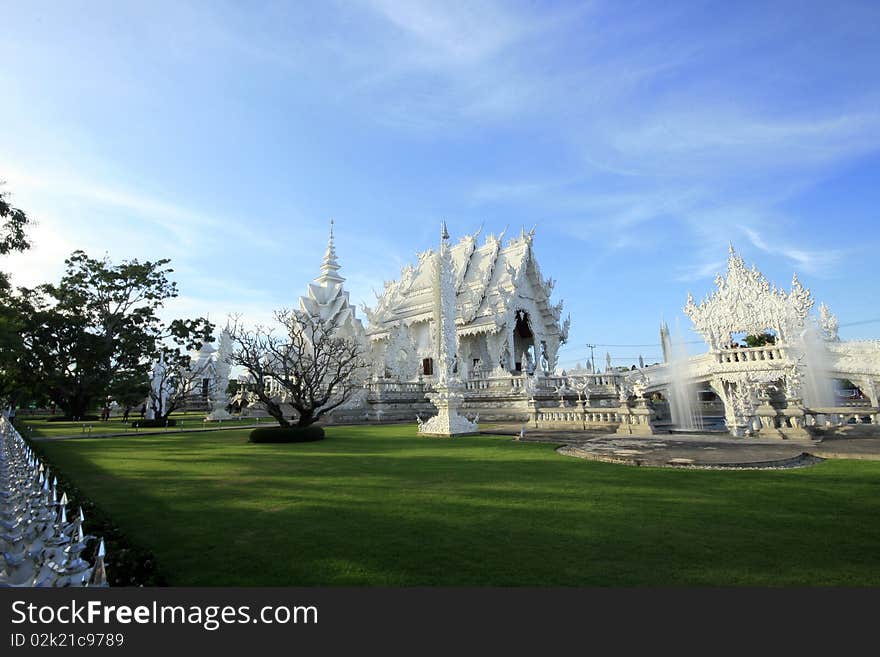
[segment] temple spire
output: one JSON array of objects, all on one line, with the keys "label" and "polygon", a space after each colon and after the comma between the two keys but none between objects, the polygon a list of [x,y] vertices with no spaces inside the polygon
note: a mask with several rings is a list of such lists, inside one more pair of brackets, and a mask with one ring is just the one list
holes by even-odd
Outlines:
[{"label": "temple spire", "polygon": [[322,263],[321,268],[321,274],[315,281],[321,283],[329,281],[340,283],[346,280],[337,274],[340,267],[338,263],[334,242],[334,234],[333,230],[334,222],[331,217],[330,224],[330,229],[328,243]]}]

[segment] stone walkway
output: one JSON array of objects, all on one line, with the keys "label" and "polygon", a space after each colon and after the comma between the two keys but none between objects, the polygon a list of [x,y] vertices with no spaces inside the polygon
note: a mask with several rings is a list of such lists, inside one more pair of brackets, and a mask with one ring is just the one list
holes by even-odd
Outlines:
[{"label": "stone walkway", "polygon": [[[859,426],[859,431],[812,440],[793,441],[776,439],[735,438],[726,434],[662,434],[640,437],[562,430],[526,428],[525,442],[547,442],[561,445],[559,452],[567,456],[633,465],[672,467],[731,468],[731,469],[801,467],[813,464],[827,458],[846,458],[880,460],[880,429]],[[484,428],[483,433],[518,437],[522,425],[492,425]]]},{"label": "stone walkway", "polygon": [[28,435],[27,438],[36,442],[47,442],[67,440],[125,437],[133,437],[180,434],[185,433],[198,433],[213,432],[237,429],[250,429],[268,426],[273,426],[265,422],[261,424],[241,424],[221,426],[186,427],[152,428],[135,430],[131,429],[123,432],[82,432],[73,434],[49,436]]}]

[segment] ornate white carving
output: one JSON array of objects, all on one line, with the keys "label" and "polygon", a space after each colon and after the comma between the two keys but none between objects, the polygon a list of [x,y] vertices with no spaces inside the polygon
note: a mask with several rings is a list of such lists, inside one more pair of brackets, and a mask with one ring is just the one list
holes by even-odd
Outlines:
[{"label": "ornate white carving", "polygon": [[[488,235],[481,246],[477,245],[478,231],[449,246],[454,292],[455,324],[458,337],[480,336],[480,344],[474,352],[487,355],[484,369],[508,372],[513,368],[514,350],[520,350],[512,341],[513,313],[520,308],[528,311],[536,343],[545,342],[549,369],[555,368],[559,346],[567,340],[570,320],[561,323],[562,304],[549,302],[553,284],[541,277],[531,249],[534,231],[522,231],[521,236],[504,243],[501,236]],[[414,332],[422,331],[434,318],[434,271],[435,251],[428,250],[420,254],[417,266],[403,269],[400,281],[386,283],[385,290],[373,310],[364,309],[369,321],[367,334],[371,342],[388,344],[385,357],[392,363],[397,361],[391,342],[400,339],[394,332],[399,327]],[[437,353],[421,353],[423,357],[439,358]]]},{"label": "ornate white carving", "polygon": [[[173,392],[173,385],[170,379],[167,375],[167,368],[164,359],[164,355],[161,353],[158,360],[155,364],[152,371],[150,385],[151,390],[150,399],[146,413],[146,419],[156,419],[156,410],[164,413],[168,399]],[[153,406],[158,403],[158,409]]]},{"label": "ornate white carving", "polygon": [[799,334],[814,303],[809,290],[803,287],[795,274],[792,281],[792,287],[789,293],[771,286],[765,277],[754,267],[749,269],[731,245],[728,260],[728,269],[726,277],[717,276],[715,280],[717,290],[697,305],[690,293],[684,310],[693,322],[696,330],[702,334],[713,350],[725,348],[731,342],[731,334],[739,332],[758,334],[770,329],[776,331],[779,338],[784,341]]},{"label": "ornate white carving", "polygon": [[837,318],[830,310],[826,304],[822,303],[819,307],[819,326],[825,340],[832,342],[839,342],[839,337],[838,332],[839,326],[839,322]]},{"label": "ornate white carving", "polygon": [[340,268],[335,249],[333,229],[333,223],[331,219],[328,243],[321,267],[321,274],[308,285],[307,296],[300,296],[298,314],[331,322],[340,336],[357,340],[361,345],[365,344],[365,332],[361,320],[356,317],[356,312],[349,300],[349,294],[344,288],[344,278],[338,274]]},{"label": "ornate white carving", "polygon": [[228,360],[232,352],[232,340],[227,327],[221,331],[217,350],[214,356],[214,379],[210,398],[212,405],[212,411],[207,415],[207,420],[222,420],[232,418],[226,409],[230,402],[227,390],[229,382],[230,368]]},{"label": "ornate white carving", "polygon": [[[872,407],[880,403],[876,393],[880,374],[880,341],[839,341],[838,320],[824,304],[820,305],[817,318],[811,314],[814,304],[810,291],[802,285],[797,275],[793,276],[790,293],[774,288],[756,268],[749,269],[731,247],[727,277],[715,277],[717,290],[698,305],[690,295],[685,310],[709,345],[709,352],[688,359],[684,375],[690,383],[708,382],[724,401],[727,426],[735,435],[743,435],[756,426],[756,403],[763,398],[765,411],[769,407],[769,388],[776,388],[784,392],[789,404],[790,416],[795,418],[809,383],[815,384],[814,360],[806,357],[817,345],[807,339],[818,327],[824,352],[821,358],[821,376],[836,379],[850,379],[870,398]],[[777,331],[776,344],[747,348],[731,348],[731,333],[758,334],[768,329]],[[670,371],[667,364],[644,368],[648,389],[662,390],[670,384]],[[661,341],[668,341],[668,329],[661,325]]]},{"label": "ornate white carving", "polygon": [[429,399],[439,409],[437,415],[424,422],[419,422],[419,433],[429,435],[451,436],[478,432],[478,425],[460,415],[458,411],[464,399],[461,382],[454,365],[458,342],[455,324],[456,310],[456,289],[451,255],[448,242],[449,238],[444,221],[441,231],[441,245],[436,259],[435,306],[435,333],[437,360],[437,381],[434,392],[428,395]]}]

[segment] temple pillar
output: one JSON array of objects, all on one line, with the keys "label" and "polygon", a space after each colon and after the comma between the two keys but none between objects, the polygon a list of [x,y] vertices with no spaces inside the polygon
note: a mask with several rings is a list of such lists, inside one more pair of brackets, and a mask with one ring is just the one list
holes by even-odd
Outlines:
[{"label": "temple pillar", "polygon": [[874,408],[880,407],[880,387],[871,379],[866,378],[859,382],[859,387],[863,394],[867,396],[870,401],[870,405]]},{"label": "temple pillar", "polygon": [[514,329],[512,329],[507,332],[506,339],[506,350],[502,348],[502,357],[506,356],[501,366],[510,373],[515,371],[515,362],[517,356],[515,352],[515,340]]},{"label": "temple pillar", "polygon": [[489,362],[484,365],[483,370],[488,373],[497,371],[501,364],[501,358],[503,347],[506,337],[505,333],[500,331],[494,334],[486,334],[486,348]]}]

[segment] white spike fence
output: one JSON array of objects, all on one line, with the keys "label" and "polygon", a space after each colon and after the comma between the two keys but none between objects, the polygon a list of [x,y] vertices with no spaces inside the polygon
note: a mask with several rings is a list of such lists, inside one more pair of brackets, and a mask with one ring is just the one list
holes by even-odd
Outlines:
[{"label": "white spike fence", "polygon": [[67,512],[68,500],[66,494],[58,490],[57,481],[5,416],[0,415],[0,587],[108,587],[104,563],[105,552],[103,539],[99,543],[93,565],[80,556],[95,537],[84,534],[82,526],[84,519],[82,508],[71,520]]}]

